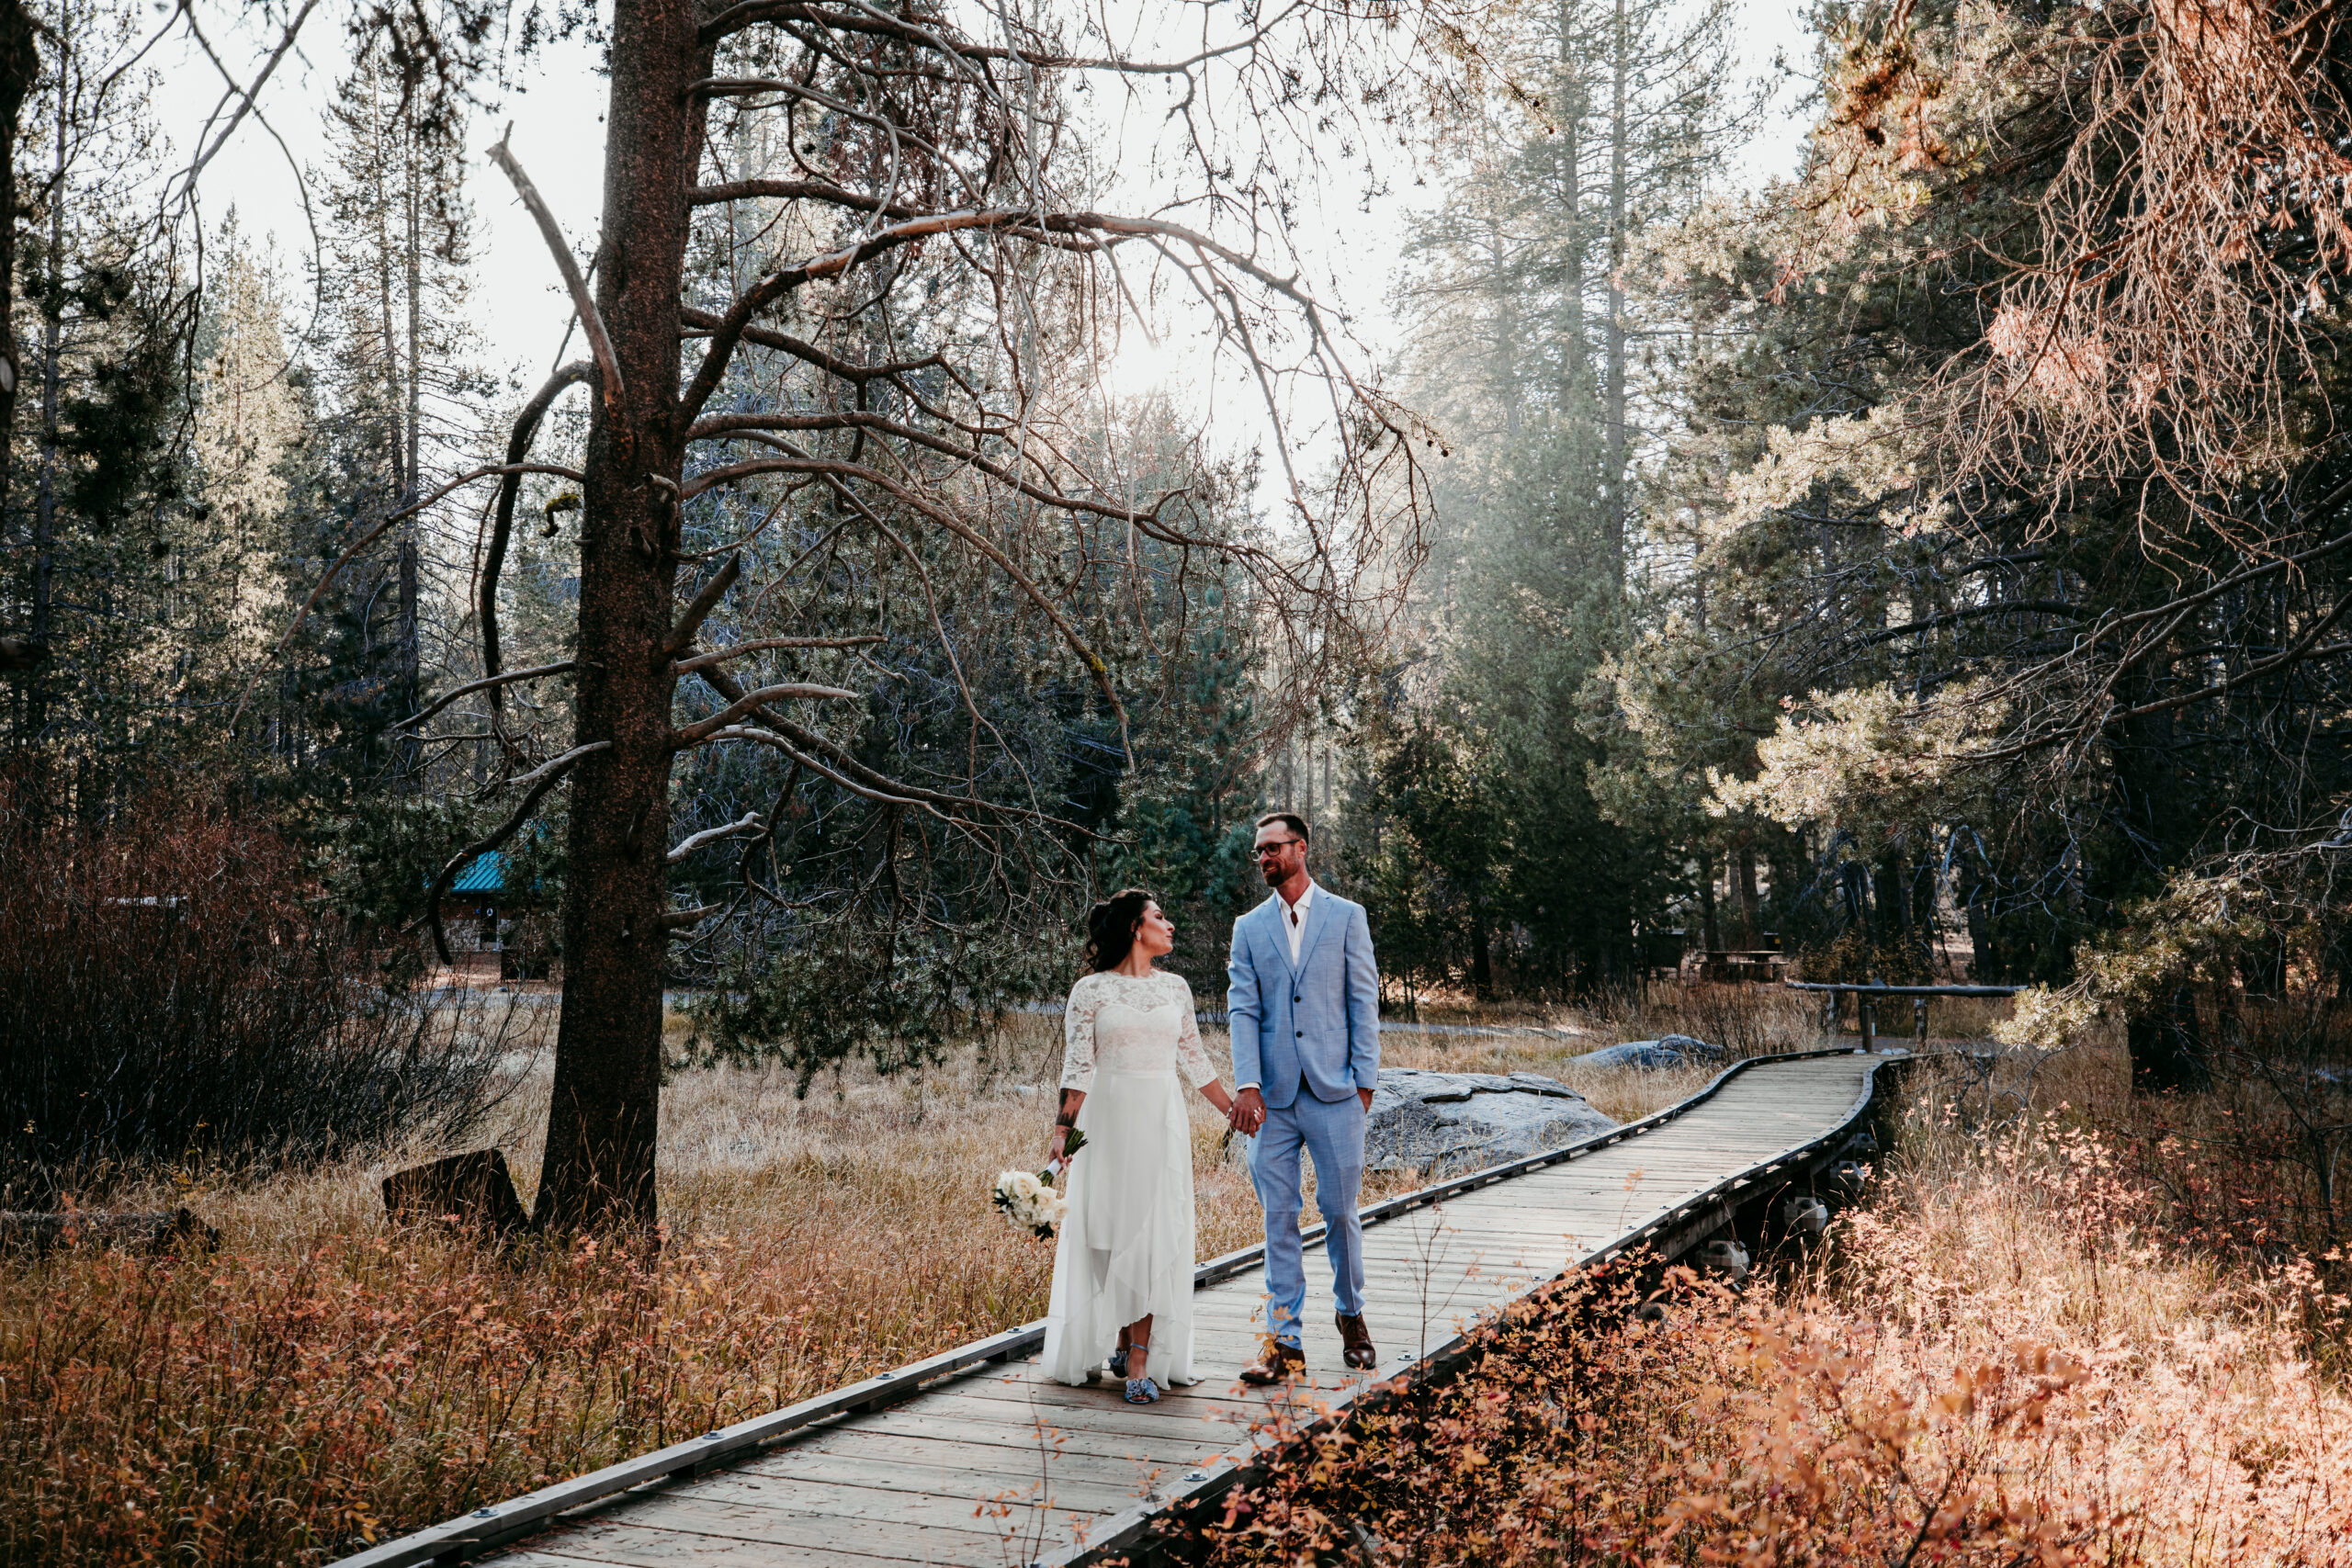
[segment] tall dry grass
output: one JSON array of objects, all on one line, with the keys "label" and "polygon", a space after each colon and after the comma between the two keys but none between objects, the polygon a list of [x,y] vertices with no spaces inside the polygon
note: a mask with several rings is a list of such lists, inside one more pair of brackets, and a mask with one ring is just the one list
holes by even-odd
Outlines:
[{"label": "tall dry grass", "polygon": [[[439,1149],[239,1186],[170,1189],[224,1232],[217,1256],[174,1260],[81,1253],[0,1264],[0,1563],[107,1564],[164,1559],[227,1565],[315,1562],[1042,1315],[1050,1283],[1051,1246],[1012,1232],[987,1205],[986,1185],[999,1168],[1041,1162],[1059,1066],[1058,1021],[1016,1016],[923,1073],[888,1081],[854,1069],[819,1081],[803,1100],[786,1073],[729,1067],[681,1075],[665,1089],[661,1137],[662,1203],[668,1240],[658,1256],[592,1247],[492,1256],[432,1229],[387,1231],[377,1185],[389,1168]],[[1595,1073],[1558,1058],[1623,1035],[1591,1021],[1588,1040],[1392,1036],[1387,1057],[1398,1065],[1556,1072],[1620,1119],[1644,1114],[1690,1090],[1705,1073]],[[1222,1122],[1193,1100],[1200,1250],[1204,1257],[1252,1244],[1263,1224],[1244,1169],[1221,1158]],[[549,1066],[540,1037],[503,1064],[511,1089],[484,1134],[526,1179],[537,1169]],[[1372,1180],[1367,1199],[1417,1184],[1408,1174]],[[1208,1031],[1209,1054],[1227,1071],[1223,1035]]]},{"label": "tall dry grass", "polygon": [[2352,1564],[2352,1397],[2314,1355],[2343,1343],[2350,1301],[2324,1282],[2338,1258],[2214,1248],[2211,1233],[2146,1174],[2127,1142],[2087,1124],[2127,1111],[2129,1064],[2110,1043],[2052,1065],[2050,1114],[1970,1128],[1957,1112],[1953,1075],[1917,1075],[1887,1179],[1867,1207],[1842,1215],[1808,1265],[1739,1296],[1679,1275],[1678,1304],[1655,1325],[1624,1314],[1638,1287],[1630,1278],[1586,1280],[1511,1314],[1487,1329],[1487,1357],[1464,1377],[1337,1436],[1304,1442],[1264,1486],[1235,1500],[1206,1542],[1218,1564],[1351,1560],[1369,1564],[1851,1563],[2242,1568]]}]

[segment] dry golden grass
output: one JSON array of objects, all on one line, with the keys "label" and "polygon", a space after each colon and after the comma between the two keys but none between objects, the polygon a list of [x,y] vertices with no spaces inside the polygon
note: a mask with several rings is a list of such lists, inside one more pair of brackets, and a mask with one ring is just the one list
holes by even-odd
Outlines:
[{"label": "dry golden grass", "polygon": [[1841,1215],[1809,1267],[1743,1296],[1696,1287],[1657,1325],[1611,1316],[1634,1280],[1579,1284],[1492,1326],[1489,1356],[1465,1377],[1367,1421],[1345,1441],[1311,1442],[1265,1486],[1234,1504],[1210,1546],[1218,1565],[1332,1561],[1488,1568],[1590,1563],[1944,1563],[1973,1568],[2342,1568],[2352,1562],[2352,1399],[2312,1352],[2343,1345],[2348,1303],[2301,1257],[2217,1255],[2161,1189],[2135,1177],[2119,1145],[2083,1125],[2128,1113],[2128,1064],[2112,1040],[2052,1064],[2048,1115],[1972,1134],[1955,1110],[1952,1075],[1916,1077],[1888,1179],[1865,1208]]},{"label": "dry golden grass", "polygon": [[[967,1043],[929,1071],[890,1081],[850,1068],[795,1098],[789,1075],[758,1068],[683,1074],[664,1091],[660,1197],[669,1240],[659,1258],[594,1248],[497,1258],[432,1231],[387,1233],[378,1187],[387,1169],[444,1151],[420,1148],[376,1164],[153,1194],[192,1205],[224,1232],[217,1257],[175,1263],[79,1254],[0,1269],[0,1562],[109,1564],[166,1556],[219,1564],[309,1562],[822,1391],[1043,1314],[1050,1281],[1051,1245],[1014,1232],[987,1206],[987,1186],[999,1168],[1041,1164],[1059,1065],[1058,1020],[1023,1015]],[[1400,1066],[1552,1072],[1622,1120],[1657,1109],[1704,1082],[1705,1072],[1602,1073],[1563,1064],[1566,1055],[1638,1033],[1638,1019],[1584,1020],[1584,1038],[1392,1036],[1387,1059]],[[1244,1169],[1219,1157],[1223,1122],[1194,1098],[1199,1247],[1204,1258],[1254,1243],[1263,1224]],[[504,1148],[530,1199],[549,1080],[541,1013],[537,1050],[508,1060],[509,1091],[481,1139]],[[1419,1184],[1408,1173],[1369,1181],[1367,1200]],[[1204,1032],[1212,1058],[1227,1069],[1223,1032]]]}]

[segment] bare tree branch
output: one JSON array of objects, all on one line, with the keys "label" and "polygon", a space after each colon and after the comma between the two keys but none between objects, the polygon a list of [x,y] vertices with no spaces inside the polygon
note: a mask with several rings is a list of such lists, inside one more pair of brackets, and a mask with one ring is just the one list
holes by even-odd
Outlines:
[{"label": "bare tree branch", "polygon": [[[476,593],[484,673],[495,677],[500,671],[502,650],[500,645],[497,592],[510,540],[514,514],[525,469],[521,466],[527,457],[546,412],[564,389],[587,379],[594,369],[588,361],[572,361],[560,367],[519,412],[506,447],[507,468],[496,502],[495,520],[484,557]],[[492,688],[493,716],[499,710],[498,688]]]},{"label": "bare tree branch", "polygon": [[717,572],[713,574],[679,615],[669,633],[667,650],[673,656],[692,644],[702,623],[740,577],[741,570],[741,556],[731,555]]},{"label": "bare tree branch", "polygon": [[755,653],[775,649],[843,649],[873,645],[888,640],[880,633],[840,637],[786,637],[754,639],[725,649],[694,654],[673,663],[672,673],[680,676]]},{"label": "bare tree branch", "polygon": [[457,687],[423,710],[389,727],[390,730],[396,731],[422,725],[463,697],[480,691],[493,689],[511,683],[569,672],[576,669],[575,661],[565,660],[524,670],[494,675]]},{"label": "bare tree branch", "polygon": [[[283,38],[248,89],[238,89],[231,83],[241,100],[235,112],[215,138],[179,177],[183,188],[188,188],[235,132],[246,114],[254,109],[258,96],[286,55],[291,51],[307,18],[314,9],[319,0],[305,0],[300,11],[288,22]],[[191,0],[180,0],[180,8],[187,16],[192,30],[195,24]]]},{"label": "bare tree branch", "polygon": [[487,154],[505,173],[537,225],[571,295],[582,333],[587,338],[601,378],[603,398],[608,409],[618,409],[625,396],[618,363],[607,329],[569,245],[550,209],[509,149],[506,134]]},{"label": "bare tree branch", "polygon": [[886,203],[881,199],[831,182],[800,180],[747,179],[695,187],[689,195],[690,203],[697,207],[761,198],[792,201],[818,201],[858,210],[877,211],[889,218],[910,218],[925,209],[907,203]]},{"label": "bare tree branch", "polygon": [[[862,366],[841,358],[790,334],[754,327],[745,327],[741,333],[742,341],[779,350],[832,376],[853,383],[898,378],[921,369],[936,367],[953,374],[943,356],[935,354],[923,358],[876,366]],[[718,328],[723,318],[699,309],[686,308],[679,311],[681,323],[707,333]]]},{"label": "bare tree branch", "polygon": [[864,32],[924,47],[943,55],[966,61],[1011,62],[1044,69],[1097,71],[1131,75],[1182,75],[1212,62],[1256,49],[1280,26],[1304,8],[1303,0],[1294,0],[1270,17],[1252,17],[1257,25],[1249,32],[1228,43],[1204,50],[1182,59],[1160,62],[1133,60],[1116,56],[1080,56],[944,39],[935,29],[945,22],[910,17],[903,19],[862,5],[848,12],[807,4],[802,0],[748,0],[725,10],[702,26],[701,38],[711,43],[750,28],[766,23],[802,22],[844,31]]},{"label": "bare tree branch", "polygon": [[773,702],[796,699],[808,700],[862,701],[862,694],[840,688],[803,682],[786,682],[766,686],[747,693],[716,715],[675,730],[673,739],[673,750],[695,746],[712,735]]},{"label": "bare tree branch", "polygon": [[733,822],[695,833],[680,842],[668,852],[666,863],[678,864],[689,858],[695,851],[707,844],[735,836],[760,826],[763,818],[759,812],[752,811]]}]

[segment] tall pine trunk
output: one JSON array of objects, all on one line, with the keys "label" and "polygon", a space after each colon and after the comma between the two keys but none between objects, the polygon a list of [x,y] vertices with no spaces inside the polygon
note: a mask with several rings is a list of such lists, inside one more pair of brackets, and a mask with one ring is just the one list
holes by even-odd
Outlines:
[{"label": "tall pine trunk", "polygon": [[[14,457],[13,433],[23,354],[14,330],[15,280],[17,202],[15,158],[24,101],[39,79],[38,28],[21,0],[0,0],[0,520],[6,520]],[[22,647],[8,648],[9,662],[38,663],[48,655],[44,638],[32,633]],[[17,711],[21,741],[29,736],[29,697],[36,677],[26,680],[27,705]]]},{"label": "tall pine trunk", "polygon": [[679,417],[680,298],[703,102],[686,90],[708,73],[691,0],[619,0],[613,21],[607,152],[595,299],[613,342],[625,395],[596,387],[586,457],[581,557],[576,739],[611,743],[576,766],[571,777],[568,874],[562,919],[564,976],[552,1105],[535,1220],[559,1231],[596,1224],[650,1224],[655,1218],[655,1142],[661,1063],[673,680],[666,647],[677,563],[678,519],[667,490],[680,477],[684,439]]},{"label": "tall pine trunk", "polygon": [[14,158],[24,102],[40,77],[37,26],[21,0],[0,0],[0,515],[5,515],[13,465],[11,440],[21,371],[21,351],[14,329],[15,273],[17,194]]},{"label": "tall pine trunk", "polygon": [[[50,199],[50,254],[44,262],[50,272],[42,304],[41,414],[32,558],[29,635],[36,647],[48,647],[51,632],[62,340],[62,279],[59,275],[65,255],[63,217],[66,201],[63,186],[67,169],[70,94],[57,92],[53,178],[57,188]],[[37,669],[28,681],[26,738],[38,745],[47,726],[47,672]]]},{"label": "tall pine trunk", "polygon": [[[406,174],[404,195],[406,320],[406,356],[393,384],[405,395],[405,451],[400,477],[400,505],[413,504],[422,493],[421,467],[422,367],[422,261],[420,147],[413,102],[403,108],[401,130]],[[397,713],[403,719],[416,715],[420,692],[419,560],[422,517],[413,516],[401,525],[398,561]],[[411,728],[395,743],[394,772],[397,789],[413,793],[421,782],[422,745],[417,730]]]},{"label": "tall pine trunk", "polygon": [[1627,346],[1623,275],[1627,248],[1629,147],[1628,87],[1630,42],[1625,0],[1615,0],[1611,53],[1612,85],[1608,246],[1608,317],[1605,344],[1605,403],[1607,469],[1606,552],[1612,582],[1623,585],[1629,511],[1626,491],[1629,467],[1626,416]]}]

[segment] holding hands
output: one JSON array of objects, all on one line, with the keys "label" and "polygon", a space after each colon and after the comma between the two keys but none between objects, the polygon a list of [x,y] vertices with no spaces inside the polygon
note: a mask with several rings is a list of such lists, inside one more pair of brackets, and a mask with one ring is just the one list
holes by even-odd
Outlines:
[{"label": "holding hands", "polygon": [[[1228,1122],[1235,1132],[1254,1137],[1267,1120],[1267,1110],[1259,1089],[1253,1086],[1243,1089],[1234,1099],[1227,1111]],[[1373,1090],[1359,1089],[1358,1093],[1361,1103],[1368,1113],[1373,1096]]]}]

